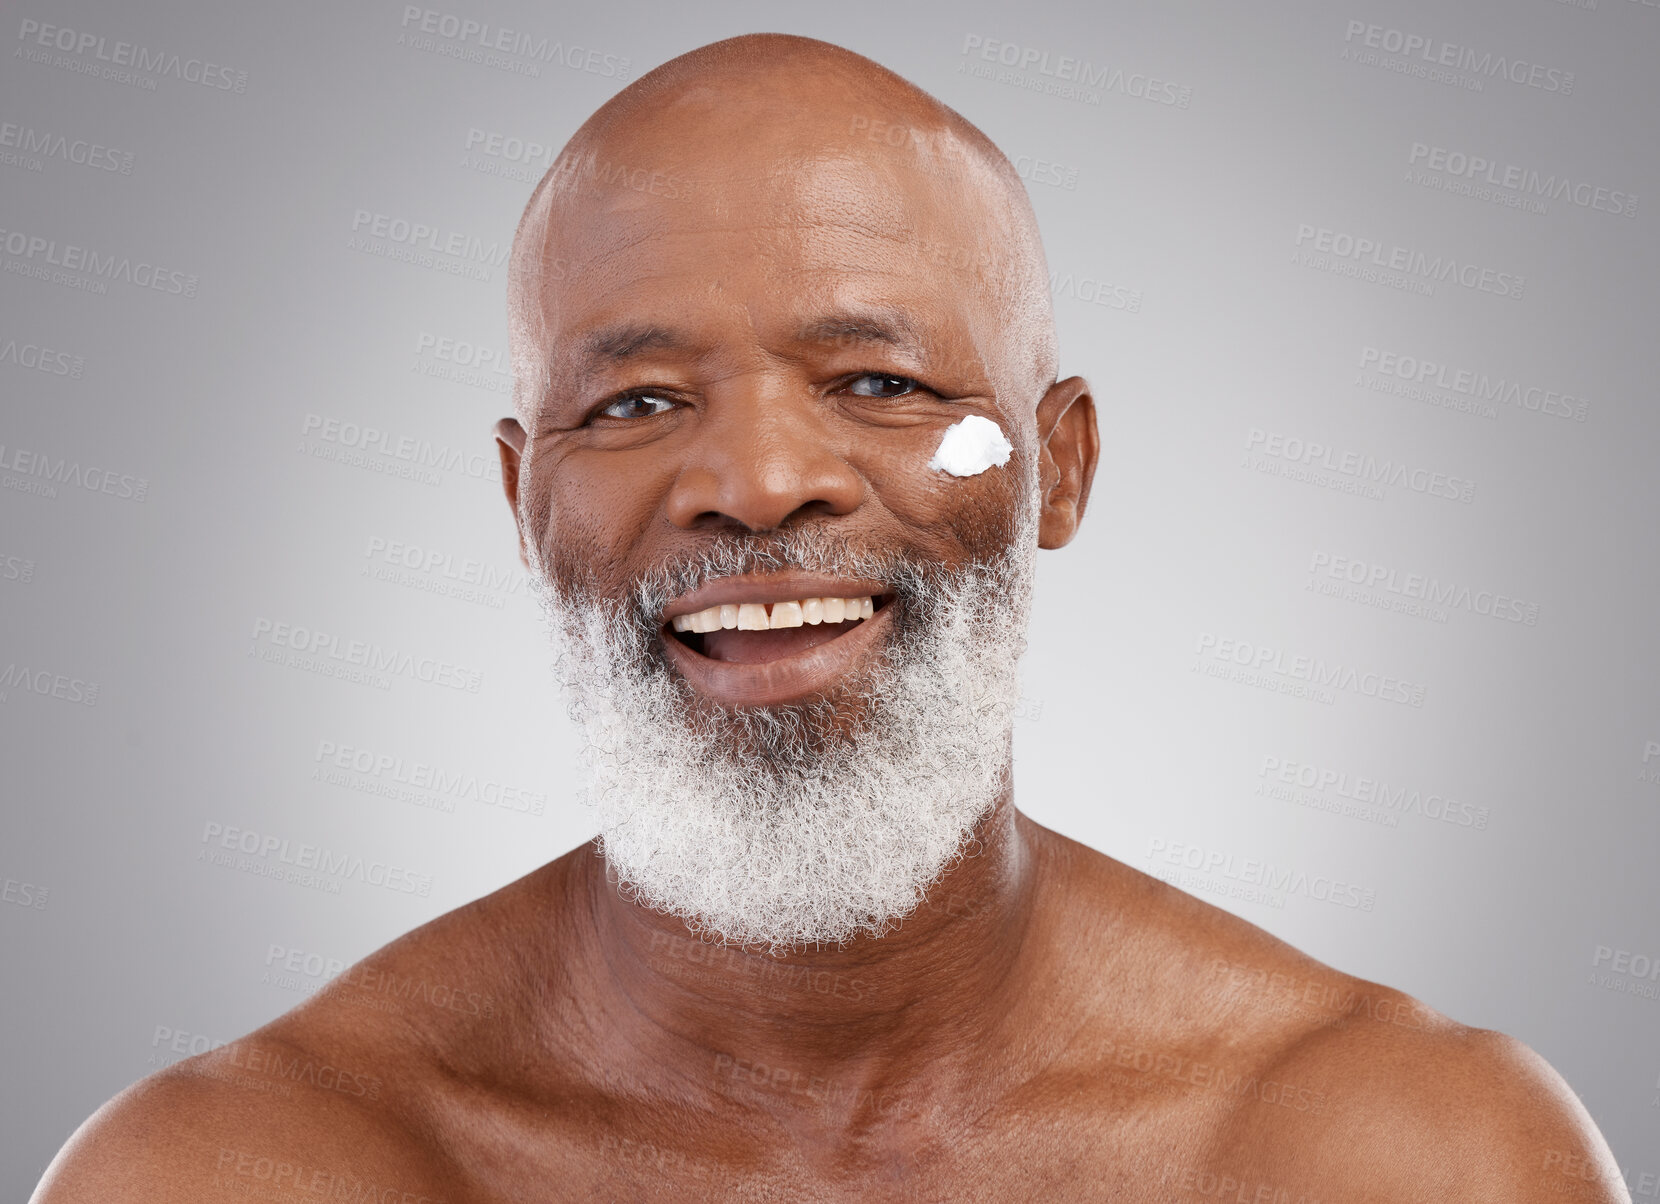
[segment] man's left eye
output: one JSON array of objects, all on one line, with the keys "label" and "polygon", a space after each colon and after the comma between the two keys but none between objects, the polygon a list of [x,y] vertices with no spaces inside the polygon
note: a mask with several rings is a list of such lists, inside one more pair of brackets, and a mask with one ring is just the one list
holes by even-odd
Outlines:
[{"label": "man's left eye", "polygon": [[920,387],[918,382],[911,378],[889,374],[868,373],[856,378],[852,383],[851,389],[856,395],[881,398],[890,398],[904,395]]},{"label": "man's left eye", "polygon": [[[619,418],[634,418],[649,417],[673,408],[672,403],[662,398],[647,394],[631,394],[617,399],[598,412],[602,415]],[[653,409],[652,406],[660,406],[662,409]]]}]

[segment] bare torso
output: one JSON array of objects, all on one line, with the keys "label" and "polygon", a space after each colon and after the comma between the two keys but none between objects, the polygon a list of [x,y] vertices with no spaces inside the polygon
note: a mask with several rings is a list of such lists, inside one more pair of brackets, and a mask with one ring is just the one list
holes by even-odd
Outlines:
[{"label": "bare torso", "polygon": [[[360,962],[308,1002],[244,1039],[151,1076],[105,1107],[60,1154],[36,1199],[214,1201],[242,1198],[395,1202],[545,1200],[1102,1201],[1404,1201],[1626,1198],[1597,1164],[1600,1142],[1555,1074],[1513,1041],[1453,1024],[1399,993],[1336,973],[1244,922],[1020,818],[1039,866],[1032,921],[1011,971],[1023,984],[990,1040],[963,1052],[961,1072],[930,1075],[926,1090],[880,1079],[860,1047],[793,1061],[773,1036],[737,1025],[694,1048],[654,1045],[638,1015],[595,986],[607,972],[584,932],[582,880],[596,855],[587,845],[500,891],[440,918]],[[655,953],[783,1003],[861,1001],[878,987],[855,971],[786,966],[692,941],[665,938]],[[975,900],[945,896],[929,906],[972,914]]]}]

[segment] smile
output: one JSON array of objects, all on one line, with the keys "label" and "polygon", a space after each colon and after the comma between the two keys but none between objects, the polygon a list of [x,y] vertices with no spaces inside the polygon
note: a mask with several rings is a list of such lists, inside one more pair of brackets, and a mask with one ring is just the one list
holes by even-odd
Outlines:
[{"label": "smile", "polygon": [[664,613],[663,638],[669,660],[698,692],[727,705],[748,706],[776,704],[827,691],[848,674],[879,640],[889,624],[891,595],[878,585],[789,573],[724,578],[671,603]]}]

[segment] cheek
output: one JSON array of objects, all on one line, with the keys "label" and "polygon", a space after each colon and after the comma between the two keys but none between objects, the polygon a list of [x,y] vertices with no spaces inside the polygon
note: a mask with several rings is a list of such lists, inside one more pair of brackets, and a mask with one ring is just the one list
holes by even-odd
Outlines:
[{"label": "cheek", "polygon": [[929,465],[938,455],[944,432],[934,429],[907,451],[873,457],[861,466],[883,506],[911,538],[924,531],[941,553],[955,560],[961,552],[988,557],[1004,551],[1014,536],[1017,507],[1022,504],[1021,473],[1025,460],[1019,447],[1012,448],[1001,464],[993,463],[960,476]]},{"label": "cheek", "polygon": [[1022,500],[1017,458],[1012,457],[1006,464],[968,478],[948,478],[949,483],[939,487],[954,499],[955,505],[948,521],[959,540],[968,551],[981,558],[993,558],[1005,552],[1017,536],[1017,517]]},{"label": "cheek", "polygon": [[533,476],[533,516],[539,527],[536,536],[543,551],[544,561],[564,574],[594,573],[602,583],[606,583],[652,525],[665,483],[658,479],[648,458],[632,464],[627,456],[588,457],[572,455],[538,467]]}]

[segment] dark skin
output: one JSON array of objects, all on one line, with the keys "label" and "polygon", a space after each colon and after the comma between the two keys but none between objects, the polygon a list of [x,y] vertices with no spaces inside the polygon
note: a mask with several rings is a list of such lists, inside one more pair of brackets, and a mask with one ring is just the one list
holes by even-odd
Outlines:
[{"label": "dark skin", "polygon": [[[591,844],[394,942],[249,1038],[144,1079],[92,1117],[47,1172],[36,1201],[223,1201],[270,1189],[287,1199],[469,1200],[785,1200],[1458,1201],[1628,1200],[1601,1137],[1561,1078],[1518,1041],[1454,1024],[1405,996],[1324,967],[1251,925],[1033,823],[1015,808],[1011,781],[978,832],[979,853],[955,864],[895,933],[774,958],[699,942],[681,922],[620,897]],[[604,187],[535,202],[520,235],[537,270],[517,300],[550,373],[497,428],[505,483],[527,561],[619,598],[639,574],[718,535],[829,523],[853,544],[961,564],[1006,542],[1023,464],[1038,474],[1041,547],[1068,544],[1084,513],[1099,451],[1093,400],[1080,378],[1054,379],[1042,313],[1017,284],[1030,262],[974,269],[917,247],[1010,245],[1009,224],[1029,220],[974,144],[932,101],[839,50],[799,39],[752,38],[648,92],[649,122],[611,105],[578,138],[615,162],[654,165],[695,185],[675,199]],[[997,421],[1016,448],[1010,466],[956,479],[923,468],[945,428],[972,412]],[[964,153],[929,162],[848,132],[875,110]],[[624,319],[671,333],[627,355],[583,356],[584,340]],[[873,314],[909,318],[908,342],[877,336]],[[872,376],[917,381],[916,390],[871,386]]]}]

